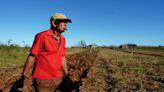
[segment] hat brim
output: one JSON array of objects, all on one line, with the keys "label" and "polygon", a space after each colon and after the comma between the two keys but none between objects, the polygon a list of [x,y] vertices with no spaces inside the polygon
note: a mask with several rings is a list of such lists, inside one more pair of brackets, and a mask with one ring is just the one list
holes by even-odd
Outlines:
[{"label": "hat brim", "polygon": [[59,22],[67,22],[72,23],[71,19],[57,19],[54,21]]}]

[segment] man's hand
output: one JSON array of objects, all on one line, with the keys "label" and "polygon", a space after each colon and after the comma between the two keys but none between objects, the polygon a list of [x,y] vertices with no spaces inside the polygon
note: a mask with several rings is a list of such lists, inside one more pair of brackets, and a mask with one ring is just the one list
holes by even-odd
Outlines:
[{"label": "man's hand", "polygon": [[24,80],[25,80],[25,76],[23,75],[22,75],[19,80],[16,81],[10,90],[10,92],[19,92],[18,88],[19,90],[19,88],[23,88]]}]

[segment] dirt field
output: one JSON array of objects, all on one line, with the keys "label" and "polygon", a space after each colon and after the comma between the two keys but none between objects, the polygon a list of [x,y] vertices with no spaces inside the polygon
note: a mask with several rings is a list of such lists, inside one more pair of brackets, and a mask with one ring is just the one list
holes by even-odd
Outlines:
[{"label": "dirt field", "polygon": [[[81,53],[70,55],[67,57],[69,69],[70,78],[74,83],[75,81],[78,88],[77,89],[82,85],[82,79],[85,79],[90,68],[93,64],[93,63],[96,59],[97,56],[96,53],[86,52],[81,52]],[[19,79],[23,66],[16,66],[12,68],[7,70],[8,69],[4,70],[6,69],[3,70],[2,68],[0,75],[1,75],[0,78],[0,87],[1,91],[5,92],[9,92],[10,88],[11,88],[15,81]],[[34,92],[32,85],[32,80],[25,80],[25,84],[24,84],[25,86],[21,89],[20,90],[24,92]]]},{"label": "dirt field", "polygon": [[[75,83],[77,90],[77,91],[84,92],[164,92],[164,58],[161,54],[161,56],[154,56],[148,53],[144,54],[141,53],[143,52],[137,53],[129,53],[121,51],[109,49],[110,48],[106,48],[102,49],[103,48],[93,51],[85,51],[74,54],[68,55],[67,59],[69,67],[70,79]],[[9,92],[9,90],[13,84],[17,79],[19,79],[21,71],[23,66],[15,66],[9,69],[3,69],[3,67],[0,71],[0,90],[4,92]],[[21,91],[26,92],[34,92],[32,85],[32,80],[26,80],[25,85],[21,90],[20,88]]]}]

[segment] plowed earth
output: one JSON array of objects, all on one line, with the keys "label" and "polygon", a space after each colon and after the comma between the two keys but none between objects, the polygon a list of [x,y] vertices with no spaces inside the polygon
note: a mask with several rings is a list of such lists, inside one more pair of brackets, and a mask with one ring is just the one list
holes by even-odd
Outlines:
[{"label": "plowed earth", "polygon": [[[136,64],[134,63],[112,62],[112,60],[107,58],[101,57],[98,56],[98,52],[96,51],[85,51],[83,52],[71,55],[70,54],[67,58],[69,68],[70,78],[76,85],[76,91],[85,92],[164,92],[164,61],[157,62],[153,63],[143,63],[145,62],[140,63],[140,66],[145,67],[143,71],[142,68],[138,68]],[[4,92],[9,92],[10,89],[14,82],[19,79],[23,66],[18,66],[5,70],[1,69],[0,72],[0,90]],[[32,85],[32,80],[26,80],[25,85],[20,91],[27,92],[35,92]]]},{"label": "plowed earth", "polygon": [[[84,81],[85,79],[86,78],[90,68],[93,64],[93,63],[96,59],[97,55],[95,52],[86,51],[84,52],[83,52],[71,55],[68,56],[67,59],[69,70],[70,77],[69,75],[69,77],[72,81],[73,83],[74,81],[77,87],[77,89],[80,89],[80,86],[82,86],[83,79]],[[7,70],[1,69],[0,74],[0,92],[2,91],[3,92],[9,92],[10,89],[14,83],[14,82],[20,78],[23,66],[18,66],[11,68]],[[34,91],[32,84],[32,79],[27,79],[29,80],[25,80],[25,83],[23,88],[18,90],[25,92],[34,92]]]}]

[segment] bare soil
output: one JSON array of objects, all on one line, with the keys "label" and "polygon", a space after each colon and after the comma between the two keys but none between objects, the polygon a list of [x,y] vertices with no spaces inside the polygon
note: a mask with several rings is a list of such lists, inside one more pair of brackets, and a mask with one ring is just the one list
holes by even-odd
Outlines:
[{"label": "bare soil", "polygon": [[[98,57],[98,52],[96,51],[85,51],[80,53],[69,55],[67,58],[69,68],[70,78],[73,82],[75,82],[79,90],[76,91],[85,92],[164,92],[164,62],[162,61],[157,62],[149,64],[150,63],[142,62],[140,66],[144,67],[144,71],[143,71],[139,68],[136,67],[135,63],[129,63],[125,64],[121,62],[112,62],[112,60],[106,58],[100,57]],[[19,79],[23,66],[17,66],[7,69],[1,69],[0,72],[0,92],[9,92],[10,89],[14,82]],[[26,80],[24,87],[21,90],[24,92],[34,92],[34,90],[32,84],[32,80]]]},{"label": "bare soil", "polygon": [[[97,54],[95,53],[90,52],[86,51],[87,52],[76,53],[78,54],[69,55],[67,58],[69,70],[70,78],[74,83],[75,81],[77,86],[78,84],[78,90],[82,84],[82,80],[85,79],[91,66],[92,66],[94,61],[96,60]],[[15,67],[7,69],[8,70],[4,69],[1,69],[0,72],[0,92],[2,91],[3,92],[9,92],[10,89],[14,83],[14,82],[20,78],[23,66],[15,66]],[[22,89],[18,89],[21,91],[26,92],[35,92],[33,87],[32,84],[32,79],[28,79],[30,80],[25,80],[24,86]]]}]

